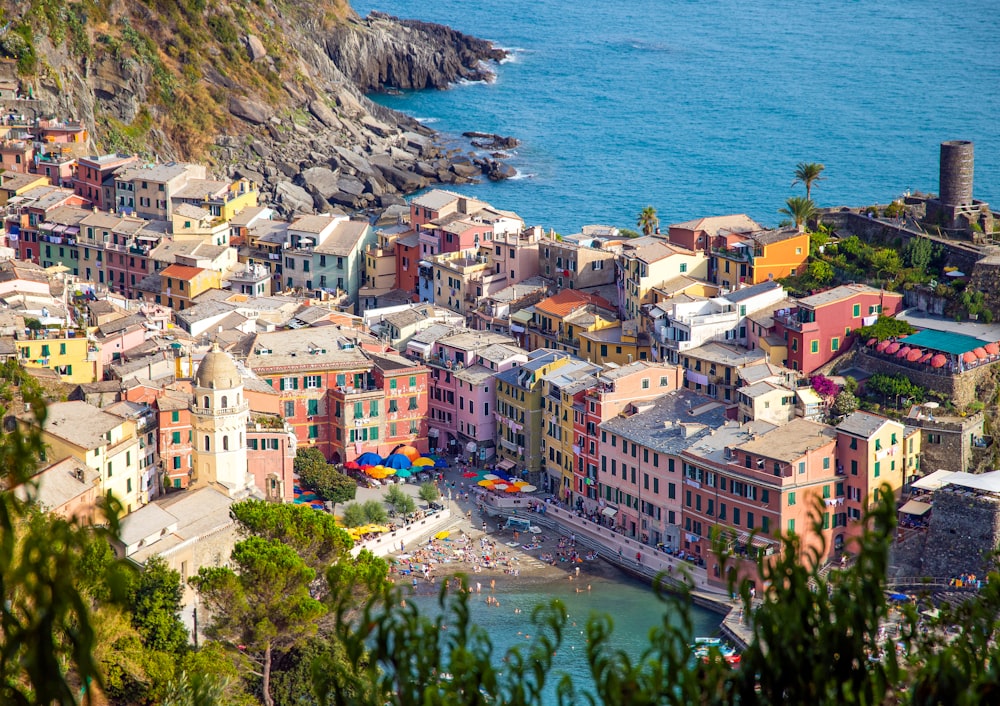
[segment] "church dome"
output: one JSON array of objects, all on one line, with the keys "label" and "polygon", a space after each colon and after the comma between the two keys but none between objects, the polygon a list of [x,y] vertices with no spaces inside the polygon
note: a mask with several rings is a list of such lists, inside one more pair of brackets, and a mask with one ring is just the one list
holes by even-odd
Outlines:
[{"label": "church dome", "polygon": [[194,384],[198,387],[212,389],[233,389],[242,386],[242,378],[232,358],[225,352],[220,349],[216,343],[206,355],[200,364],[194,379]]}]

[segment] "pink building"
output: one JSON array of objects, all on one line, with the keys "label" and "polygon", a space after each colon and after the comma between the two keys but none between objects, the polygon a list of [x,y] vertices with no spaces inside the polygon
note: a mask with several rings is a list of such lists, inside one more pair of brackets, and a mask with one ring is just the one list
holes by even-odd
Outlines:
[{"label": "pink building", "polygon": [[574,428],[575,444],[578,449],[575,466],[571,501],[574,507],[582,508],[587,512],[595,512],[598,500],[598,470],[600,462],[598,429],[602,423],[618,416],[629,403],[654,399],[683,386],[684,370],[682,366],[656,363],[645,361],[637,361],[625,366],[606,370],[599,377],[596,385],[582,392],[578,407],[574,404]]},{"label": "pink building", "polygon": [[495,374],[527,362],[527,351],[511,344],[501,343],[487,346],[476,351],[471,365],[453,373],[457,386],[458,443],[465,452],[476,455],[479,461],[485,462],[495,457],[496,418],[496,389]]},{"label": "pink building", "polygon": [[507,285],[517,283],[539,274],[539,247],[542,237],[542,229],[538,225],[518,232],[494,232],[492,241],[481,244],[481,249],[489,252],[489,258],[496,274],[504,274],[507,278]]},{"label": "pink building", "polygon": [[[479,352],[498,344],[518,350],[513,339],[500,334],[474,331],[461,331],[438,338],[431,347],[426,363],[431,369],[428,419],[431,446],[443,451],[458,452],[472,452],[471,442],[478,454],[480,447],[492,449],[493,435],[486,436],[486,432],[494,422],[491,418],[495,404],[495,388],[490,379],[495,372],[513,366],[519,355],[512,351],[506,360],[503,353],[489,352],[486,358],[478,357]],[[495,355],[502,359],[502,363],[490,358]],[[498,365],[496,370],[489,369],[491,365]],[[480,387],[488,387],[489,391],[483,391]]]},{"label": "pink building", "polygon": [[102,363],[105,368],[118,361],[129,351],[135,349],[146,341],[146,317],[141,314],[130,315],[100,325],[95,333],[95,337],[99,345]]},{"label": "pink building", "polygon": [[97,156],[89,156],[78,159],[77,171],[72,180],[72,187],[75,193],[92,202],[98,210],[105,211],[114,207],[115,201],[115,185],[114,174],[116,170],[137,161],[137,156],[118,154],[109,154]]},{"label": "pink building", "polygon": [[297,448],[295,435],[291,428],[281,423],[279,417],[271,417],[275,425],[259,424],[251,421],[247,429],[247,462],[248,470],[253,476],[257,487],[264,492],[266,500],[273,502],[290,502],[294,501],[293,486],[293,464]]}]

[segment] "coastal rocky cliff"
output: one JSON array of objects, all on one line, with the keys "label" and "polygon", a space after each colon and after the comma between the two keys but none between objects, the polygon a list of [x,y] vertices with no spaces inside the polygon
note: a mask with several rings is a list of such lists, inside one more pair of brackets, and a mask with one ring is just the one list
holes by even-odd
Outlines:
[{"label": "coastal rocky cliff", "polygon": [[400,203],[402,195],[435,183],[461,183],[482,178],[505,178],[514,172],[499,160],[441,147],[437,134],[408,117],[372,103],[364,93],[389,88],[440,89],[460,80],[489,80],[488,63],[503,58],[504,52],[483,41],[443,26],[377,14],[360,19],[343,0],[258,0],[251,11],[235,0],[96,0],[86,3],[62,0],[0,0],[0,55],[9,58],[0,69],[20,84],[18,100],[0,100],[2,110],[34,117],[82,120],[91,130],[90,151],[140,152],[152,158],[204,160],[220,175],[249,178],[261,185],[262,199],[283,214],[377,207]]}]

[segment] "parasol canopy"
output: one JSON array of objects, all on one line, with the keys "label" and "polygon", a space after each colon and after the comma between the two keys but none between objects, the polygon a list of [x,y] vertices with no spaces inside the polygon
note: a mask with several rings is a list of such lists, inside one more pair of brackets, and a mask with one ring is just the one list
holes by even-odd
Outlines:
[{"label": "parasol canopy", "polygon": [[1000,354],[1000,344],[993,342],[987,343],[984,347],[987,353],[991,355],[995,355]]},{"label": "parasol canopy", "polygon": [[379,454],[372,452],[367,452],[360,455],[356,461],[360,466],[368,465],[372,466],[382,464],[383,460]]},{"label": "parasol canopy", "polygon": [[410,459],[406,456],[402,454],[397,453],[395,454],[391,454],[385,461],[385,466],[396,469],[406,468],[410,468],[412,464]]},{"label": "parasol canopy", "polygon": [[447,460],[439,457],[435,459],[434,468],[447,468],[448,464]]},{"label": "parasol canopy", "polygon": [[344,464],[344,468],[348,470],[360,470],[360,465],[355,461],[349,461]]},{"label": "parasol canopy", "polygon": [[895,354],[899,350],[901,346],[898,342],[891,342],[884,350],[884,352],[890,355]]},{"label": "parasol canopy", "polygon": [[463,472],[462,477],[467,479],[477,477],[478,473],[468,471],[464,473]]},{"label": "parasol canopy", "polygon": [[897,351],[895,355],[899,358],[905,358],[909,354],[910,350],[910,346],[901,346]]},{"label": "parasol canopy", "polygon": [[520,492],[521,488],[519,486],[515,485],[508,485],[504,490],[509,493],[518,492]]},{"label": "parasol canopy", "polygon": [[493,482],[493,489],[496,490],[504,491],[511,486],[507,483],[503,482]]},{"label": "parasol canopy", "polygon": [[977,347],[972,351],[978,359],[986,359],[989,355],[986,350],[982,347]]},{"label": "parasol canopy", "polygon": [[537,487],[529,484],[529,485],[520,486],[520,492],[531,493],[537,491]]},{"label": "parasol canopy", "polygon": [[972,351],[968,351],[963,354],[962,358],[963,362],[967,363],[971,363],[976,362],[977,358],[976,354]]},{"label": "parasol canopy", "polygon": [[934,352],[926,352],[921,358],[919,362],[924,363],[929,363],[934,356]]},{"label": "parasol canopy", "polygon": [[441,540],[448,538],[450,535],[450,531],[445,530],[433,535],[437,539],[443,539]]},{"label": "parasol canopy", "polygon": [[915,362],[921,359],[924,355],[924,351],[917,348],[913,348],[908,352],[906,357],[909,362]]},{"label": "parasol canopy", "polygon": [[405,456],[412,461],[420,457],[421,455],[419,451],[415,447],[407,445],[403,445],[405,446],[400,447],[393,452],[395,454],[401,454]]},{"label": "parasol canopy", "polygon": [[877,344],[877,342],[878,342],[876,338],[870,338],[867,342],[866,346],[870,347]]},{"label": "parasol canopy", "polygon": [[889,345],[889,341],[883,340],[877,344],[876,349],[879,352],[884,352]]},{"label": "parasol canopy", "polygon": [[485,479],[483,480],[493,481],[500,480],[500,476],[490,473],[491,474],[486,474],[483,478]]},{"label": "parasol canopy", "polygon": [[947,362],[947,357],[940,353],[933,356],[930,361],[931,368],[940,368],[944,366]]},{"label": "parasol canopy", "polygon": [[400,478],[408,478],[413,475],[413,471],[410,469],[398,469],[395,473],[396,476]]},{"label": "parasol canopy", "polygon": [[421,457],[412,461],[412,465],[415,467],[425,467],[429,466],[433,467],[435,463],[435,460],[425,457]]},{"label": "parasol canopy", "polygon": [[485,479],[478,481],[478,485],[483,487],[492,488],[494,484],[493,480],[488,480]]}]

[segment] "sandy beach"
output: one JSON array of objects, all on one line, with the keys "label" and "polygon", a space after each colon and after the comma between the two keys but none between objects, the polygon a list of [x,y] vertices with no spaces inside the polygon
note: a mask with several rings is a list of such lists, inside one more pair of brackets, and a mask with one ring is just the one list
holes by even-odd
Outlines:
[{"label": "sandy beach", "polygon": [[446,527],[447,536],[438,537],[440,531],[409,546],[405,545],[388,557],[392,560],[392,578],[397,584],[410,586],[418,594],[437,593],[442,581],[453,580],[456,574],[464,574],[471,592],[488,594],[495,590],[505,590],[513,582],[523,585],[563,579],[578,582],[578,591],[588,591],[588,577],[616,575],[617,570],[575,542],[575,537],[544,528],[537,532],[516,532],[502,528],[503,520],[480,513],[473,498],[476,487],[461,477],[461,467],[443,470],[444,479],[436,483],[444,498],[451,492],[453,509],[458,516]]}]

